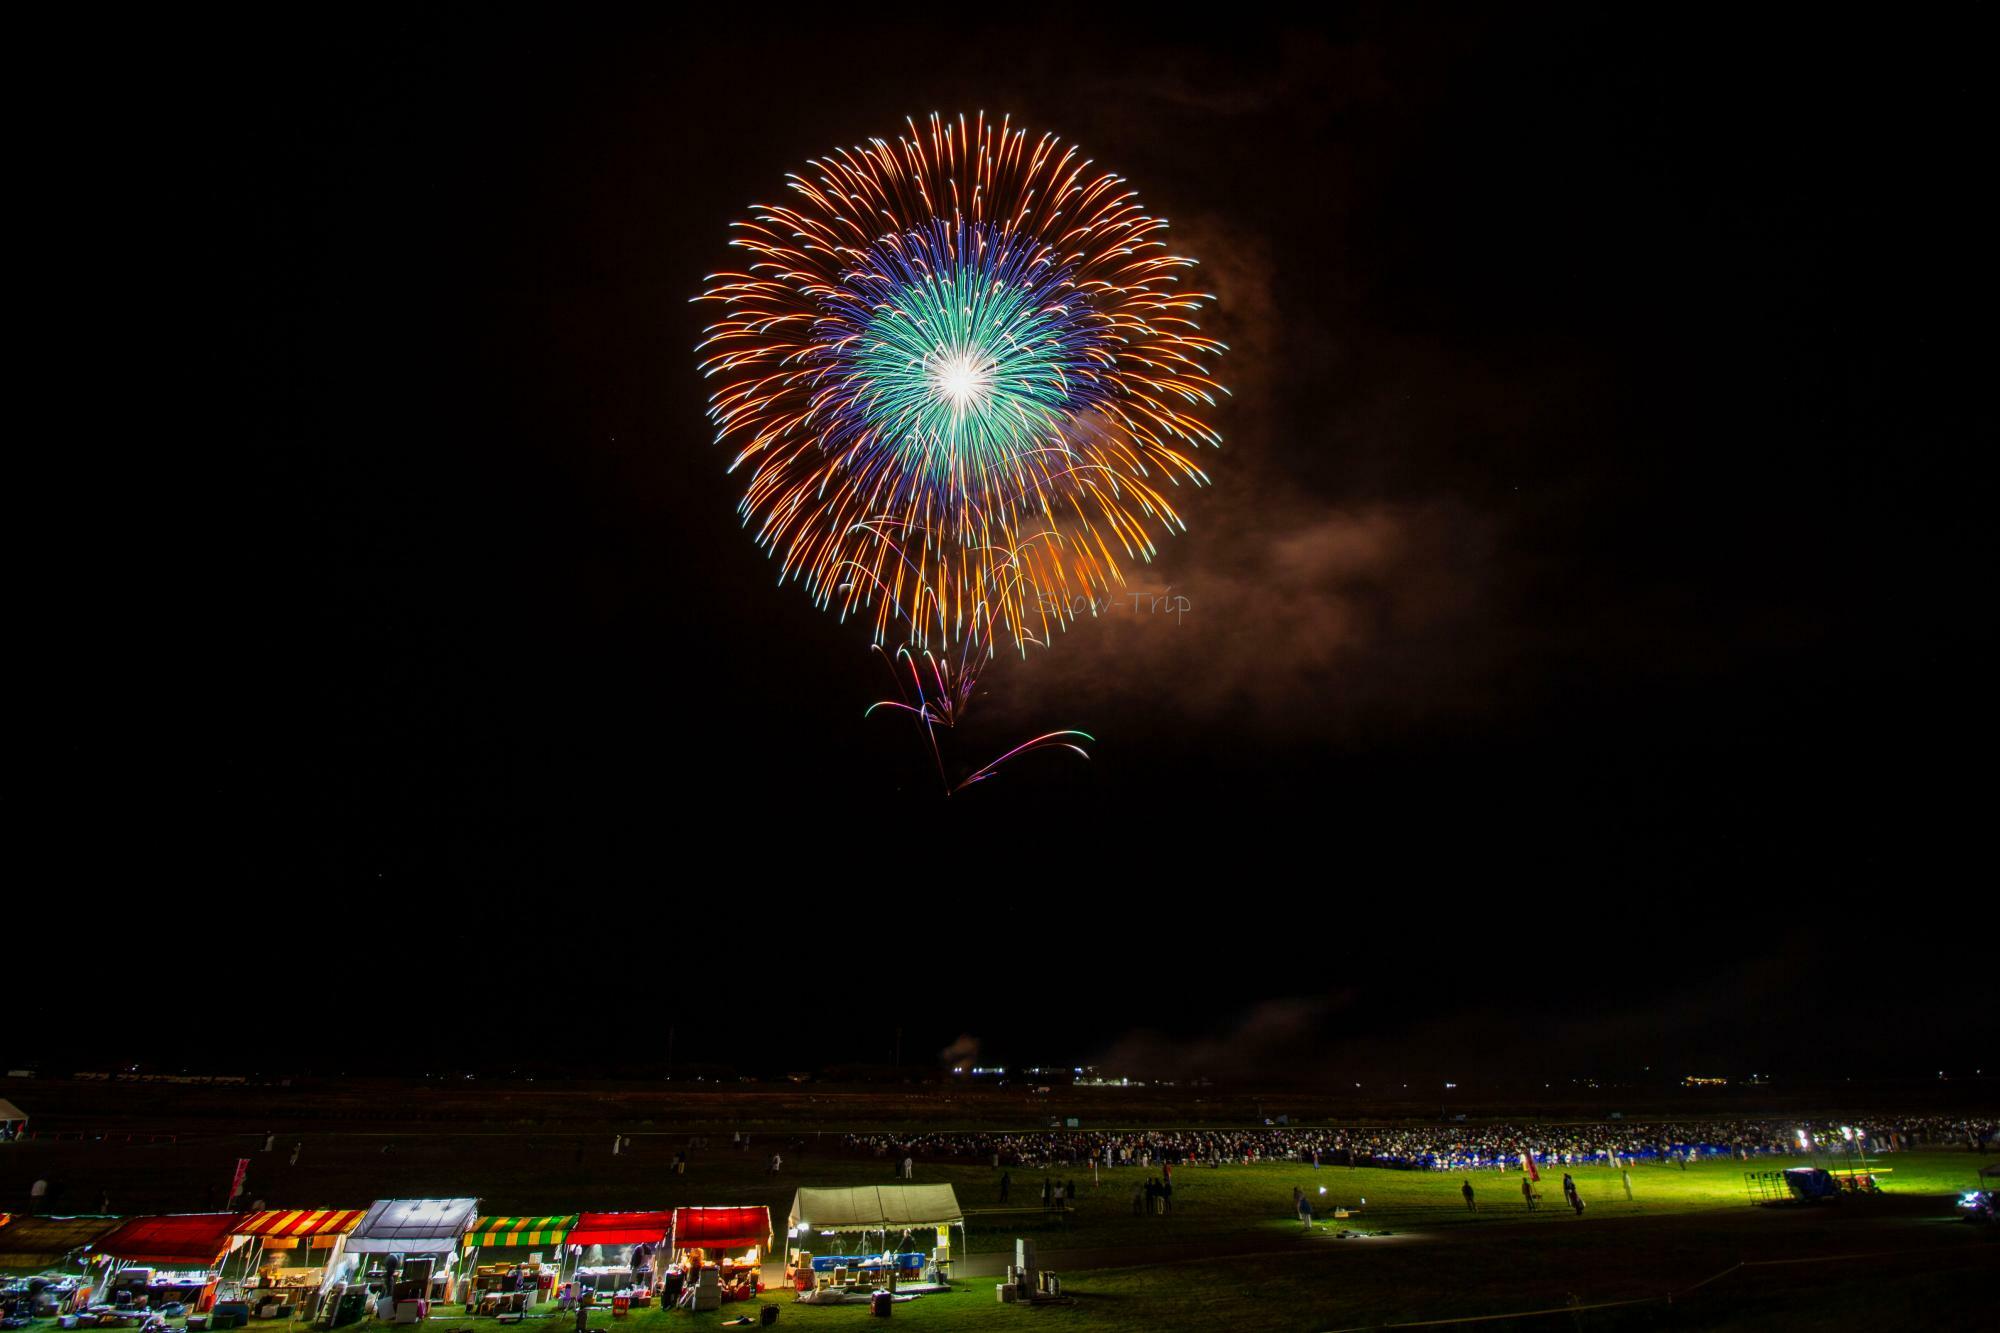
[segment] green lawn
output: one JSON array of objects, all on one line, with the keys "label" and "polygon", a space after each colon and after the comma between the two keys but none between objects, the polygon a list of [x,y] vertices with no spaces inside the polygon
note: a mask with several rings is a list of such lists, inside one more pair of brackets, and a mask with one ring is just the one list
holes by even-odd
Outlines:
[{"label": "green lawn", "polygon": [[[975,1220],[969,1243],[974,1254],[1009,1248],[1016,1233],[1032,1234],[1044,1249],[1080,1249],[1173,1243],[1240,1234],[1247,1229],[1269,1232],[1275,1242],[1302,1229],[1291,1204],[1294,1185],[1309,1191],[1321,1220],[1331,1226],[1334,1207],[1367,1205],[1352,1225],[1369,1229],[1435,1228],[1508,1224],[1544,1226],[1576,1220],[1562,1203],[1560,1169],[1543,1172],[1541,1210],[1529,1215],[1520,1196],[1520,1170],[1464,1174],[1265,1163],[1175,1170],[1172,1216],[1133,1217],[1130,1192],[1151,1173],[1132,1168],[1102,1173],[1095,1189],[1085,1174],[1059,1173],[1077,1182],[1081,1198],[1066,1225],[1013,1221],[986,1226]],[[1584,1167],[1571,1171],[1586,1206],[1586,1219],[1647,1216],[1748,1206],[1744,1170],[1770,1171],[1807,1163],[1805,1159],[1762,1159],[1747,1165],[1731,1162],[1678,1167],[1647,1165],[1632,1167],[1633,1199],[1627,1202],[1617,1170]],[[1877,1176],[1891,1195],[1946,1195],[1972,1187],[1976,1160],[1960,1152],[1910,1153],[1881,1159],[1890,1169]],[[964,1208],[997,1205],[997,1173],[983,1167],[919,1167],[919,1180],[952,1182]],[[1038,1202],[1041,1172],[1015,1172],[1011,1203]],[[1466,1178],[1474,1184],[1476,1211],[1468,1214],[1459,1191]],[[781,1221],[789,1199],[773,1213]]]}]

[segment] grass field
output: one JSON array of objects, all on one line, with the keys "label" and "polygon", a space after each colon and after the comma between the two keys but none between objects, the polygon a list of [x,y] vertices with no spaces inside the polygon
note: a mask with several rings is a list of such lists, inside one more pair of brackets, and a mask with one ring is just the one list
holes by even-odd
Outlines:
[{"label": "grass field", "polygon": [[[1289,1333],[1381,1327],[1408,1320],[1434,1320],[1551,1309],[1564,1327],[1608,1330],[1654,1328],[1966,1328],[1979,1322],[1966,1316],[1991,1300],[1996,1255],[1967,1246],[1917,1265],[1874,1262],[1796,1273],[1736,1274],[1674,1307],[1657,1300],[1661,1287],[1642,1278],[1593,1286],[1531,1265],[1525,1273],[1471,1266],[1463,1255],[1412,1252],[1386,1273],[1377,1254],[1354,1258],[1350,1267],[1309,1251],[1078,1272],[1064,1277],[1071,1304],[1032,1308],[995,1302],[993,1279],[973,1279],[946,1296],[928,1296],[896,1307],[891,1323],[938,1329],[1108,1331],[1255,1327]],[[863,1306],[810,1307],[793,1304],[788,1293],[768,1294],[759,1304],[779,1304],[781,1327],[836,1329],[880,1327]],[[616,1321],[593,1319],[592,1333],[662,1333],[746,1316],[746,1306],[729,1305],[713,1316],[651,1311]],[[490,1321],[433,1321],[432,1333],[490,1333]],[[1544,1324],[1546,1316],[1478,1325],[1483,1328]],[[569,1333],[571,1320],[552,1317],[542,1323],[549,1333]],[[1600,1258],[1586,1249],[1565,1254],[1565,1266]],[[1578,1309],[1617,1299],[1641,1303]],[[1450,1272],[1427,1271],[1441,1262]]]},{"label": "grass field", "polygon": [[[260,1134],[214,1135],[156,1144],[109,1142],[20,1144],[0,1153],[0,1200],[18,1208],[39,1175],[62,1193],[56,1211],[93,1212],[107,1194],[113,1213],[195,1211],[219,1206],[238,1157],[250,1158],[247,1199],[263,1198],[273,1206],[362,1207],[379,1197],[477,1195],[487,1212],[520,1214],[763,1202],[781,1225],[796,1187],[894,1182],[888,1160],[817,1152],[811,1135],[755,1140],[748,1151],[732,1152],[725,1141],[693,1156],[685,1176],[670,1169],[684,1136],[635,1134],[630,1152],[612,1156],[609,1137],[438,1131],[387,1134],[305,1134],[299,1165],[289,1165],[289,1140],[265,1155]],[[1148,1173],[1132,1168],[1104,1172],[1093,1189],[1087,1167],[1059,1172],[1078,1186],[1079,1202],[1066,1227],[1034,1218],[1009,1220],[1000,1232],[974,1224],[973,1250],[1000,1248],[1021,1226],[1067,1249],[1141,1245],[1267,1230],[1276,1235],[1299,1229],[1290,1194],[1294,1185],[1309,1189],[1321,1214],[1367,1199],[1369,1226],[1489,1226],[1506,1220],[1539,1227],[1574,1221],[1561,1207],[1560,1172],[1544,1173],[1544,1210],[1530,1218],[1521,1206],[1518,1172],[1472,1174],[1480,1211],[1466,1214],[1455,1174],[1264,1163],[1176,1169],[1173,1217],[1132,1217],[1130,1192]],[[1627,1203],[1615,1171],[1584,1167],[1573,1172],[1588,1207],[1584,1221],[1746,1205],[1741,1164],[1709,1163],[1687,1169],[1647,1164],[1632,1168],[1634,1199]],[[1885,1187],[1894,1195],[1943,1194],[1972,1187],[1977,1161],[1967,1153],[1947,1151],[1882,1157]],[[967,1210],[998,1206],[998,1172],[986,1167],[919,1164],[918,1180],[951,1182]],[[1013,1171],[1011,1205],[1037,1204],[1042,1172],[1025,1168]],[[764,1168],[774,1147],[784,1153],[785,1170],[774,1178]],[[1782,1159],[1759,1159],[1758,1171],[1792,1164]]]}]

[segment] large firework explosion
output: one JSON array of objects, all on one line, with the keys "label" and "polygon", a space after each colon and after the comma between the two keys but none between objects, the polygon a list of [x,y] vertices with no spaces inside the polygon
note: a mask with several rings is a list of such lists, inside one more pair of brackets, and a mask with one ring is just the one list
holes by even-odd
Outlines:
[{"label": "large firework explosion", "polygon": [[756,206],[731,242],[752,256],[746,271],[713,274],[702,298],[725,307],[702,344],[704,374],[718,380],[709,414],[749,477],[740,512],[758,540],[822,607],[872,618],[874,640],[927,658],[939,697],[926,696],[912,655],[921,716],[951,720],[979,666],[1004,637],[1025,651],[1125,579],[1126,564],[1152,558],[1155,535],[1184,526],[1169,491],[1206,480],[1192,453],[1221,439],[1197,414],[1224,392],[1205,367],[1224,348],[1195,322],[1206,296],[1179,285],[1192,261],[1166,252],[1165,221],[1143,213],[1135,191],[1058,141],[978,117],[906,122],[908,135],[837,151],[790,178],[791,203]]}]

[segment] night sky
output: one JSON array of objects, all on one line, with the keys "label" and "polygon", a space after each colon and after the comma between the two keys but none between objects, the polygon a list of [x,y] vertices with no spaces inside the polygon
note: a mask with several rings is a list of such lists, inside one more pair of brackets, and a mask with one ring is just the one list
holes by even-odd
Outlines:
[{"label": "night sky", "polygon": [[[1833,1032],[1869,1068],[1973,1060],[1990,987],[1958,962],[1995,900],[1955,859],[1984,815],[1974,512],[1987,335],[1975,334],[1989,156],[1967,43],[1915,27],[1751,29],[1695,17],[1456,16],[1396,8],[1300,29],[1126,21],[952,30],[927,18],[879,27],[420,16],[387,26],[242,27],[181,33],[168,97],[176,289],[192,294],[160,353],[186,369],[159,438],[190,463],[167,554],[184,567],[154,648],[77,655],[67,719],[25,806],[123,885],[169,884],[204,953],[277,939],[329,971],[426,955],[440,991],[529,979],[598,989],[635,1009],[717,967],[755,981],[771,1021],[807,960],[902,959],[909,1052],[970,1032],[1024,1058],[1235,1050],[1610,1064],[1656,1049],[1731,1067],[1822,1064]],[[1077,725],[1099,738],[1092,761],[1043,754],[947,804],[906,724],[860,715],[889,685],[861,630],[818,612],[743,532],[694,366],[702,276],[728,263],[727,226],[816,153],[900,130],[904,116],[984,111],[1063,136],[1133,183],[1219,300],[1206,326],[1231,344],[1213,482],[1132,589],[1187,598],[1181,618],[1118,609],[988,673],[954,760],[968,768],[1034,731]]]}]

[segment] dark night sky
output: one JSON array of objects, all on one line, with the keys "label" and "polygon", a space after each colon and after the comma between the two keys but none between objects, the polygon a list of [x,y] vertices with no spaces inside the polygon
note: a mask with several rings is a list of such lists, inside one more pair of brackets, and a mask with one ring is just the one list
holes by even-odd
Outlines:
[{"label": "dark night sky", "polygon": [[[1885,984],[1848,1032],[1884,1068],[1961,1054],[1989,988],[1954,973],[1947,941],[1993,903],[1950,869],[1975,807],[1962,762],[1974,755],[1974,490],[1960,462],[1977,426],[1972,306],[1982,105],[1963,35],[1917,27],[1749,29],[1663,13],[1648,21],[1361,11],[1320,28],[1097,26],[776,29],[428,15],[395,25],[182,32],[165,102],[184,321],[168,331],[192,500],[167,549],[188,566],[147,667],[84,652],[66,681],[82,697],[37,789],[78,848],[175,886],[190,916],[324,941],[327,966],[414,938],[483,983],[512,969],[469,959],[525,921],[539,975],[642,998],[705,955],[674,937],[713,921],[729,968],[781,986],[796,947],[928,957],[923,938],[948,927],[963,1000],[912,1005],[912,1046],[976,1030],[995,1048],[1074,1059],[1140,1026],[1216,1037],[1264,1021],[1293,1046],[1353,1042],[1604,1060],[1646,1041],[1721,1061],[1764,1062],[1825,1025],[1848,983],[1816,961],[1840,934],[1863,934]],[[701,276],[725,261],[726,226],[816,152],[898,129],[904,115],[984,110],[1063,135],[1133,181],[1220,298],[1209,326],[1232,344],[1214,485],[1135,587],[1188,596],[1184,621],[1115,614],[987,673],[962,753],[993,754],[1029,729],[1078,724],[1101,739],[1089,765],[1041,756],[950,807],[933,797],[910,734],[860,711],[886,687],[859,631],[814,611],[741,531],[693,362]],[[1059,999],[1016,989],[1047,948],[1073,987]],[[1491,985],[1525,954],[1542,978],[1527,999]],[[633,976],[602,950],[630,938],[661,976]]]}]

